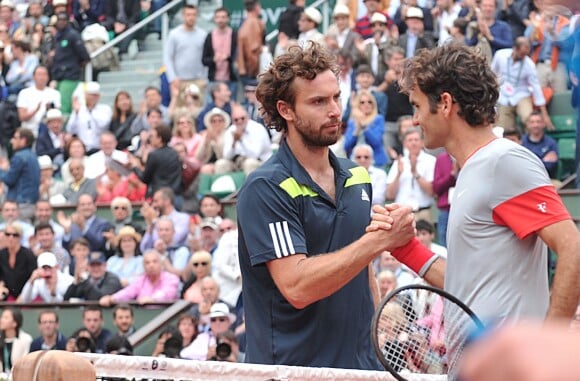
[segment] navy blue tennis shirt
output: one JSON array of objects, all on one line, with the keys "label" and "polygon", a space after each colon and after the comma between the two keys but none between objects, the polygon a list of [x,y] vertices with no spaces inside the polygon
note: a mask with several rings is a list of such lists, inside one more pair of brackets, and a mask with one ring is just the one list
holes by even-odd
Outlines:
[{"label": "navy blue tennis shirt", "polygon": [[369,285],[369,277],[367,267],[334,294],[299,310],[293,307],[279,291],[266,266],[269,261],[295,254],[318,255],[338,250],[360,238],[369,222],[372,196],[370,178],[365,169],[346,159],[339,159],[330,151],[330,162],[335,171],[336,191],[336,202],[331,199],[312,179],[296,159],[284,140],[278,152],[248,177],[240,192],[237,204],[237,213],[239,232],[239,254],[243,283],[243,294],[247,337],[246,362],[266,364],[363,369],[381,369],[372,351],[370,328],[374,307]]}]

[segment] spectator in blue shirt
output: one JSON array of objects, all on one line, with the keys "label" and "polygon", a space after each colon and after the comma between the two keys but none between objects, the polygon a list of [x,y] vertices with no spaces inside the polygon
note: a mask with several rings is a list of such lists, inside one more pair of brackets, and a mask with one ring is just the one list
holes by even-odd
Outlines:
[{"label": "spectator in blue shirt", "polygon": [[30,352],[45,350],[66,350],[66,338],[59,330],[59,317],[56,311],[52,310],[44,310],[39,313],[38,320],[38,328],[40,335],[32,341],[30,348]]},{"label": "spectator in blue shirt", "polygon": [[17,202],[19,207],[22,220],[31,220],[34,215],[35,205],[39,198],[40,170],[37,157],[31,149],[34,142],[34,135],[29,129],[23,128],[19,128],[15,132],[11,140],[11,144],[14,152],[15,152],[9,163],[6,159],[0,159],[0,180],[9,188],[5,199]]},{"label": "spectator in blue shirt", "polygon": [[466,44],[469,46],[473,46],[477,45],[479,40],[485,39],[489,43],[491,50],[493,56],[498,49],[511,48],[513,45],[513,40],[511,28],[506,22],[496,19],[496,5],[495,0],[482,0],[480,5],[481,11],[477,12],[477,26],[478,31],[471,36],[471,38],[466,38]]},{"label": "spectator in blue shirt", "polygon": [[541,113],[535,110],[527,119],[526,124],[527,134],[524,135],[522,139],[522,145],[527,148],[541,159],[551,179],[555,178],[558,162],[558,149],[557,142],[551,137],[545,134],[544,131],[546,124]]}]

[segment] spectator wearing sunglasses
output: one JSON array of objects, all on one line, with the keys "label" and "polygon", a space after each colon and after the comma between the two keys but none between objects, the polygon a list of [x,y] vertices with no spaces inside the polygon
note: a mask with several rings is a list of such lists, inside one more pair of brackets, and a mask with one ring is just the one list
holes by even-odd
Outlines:
[{"label": "spectator wearing sunglasses", "polygon": [[205,300],[202,294],[202,287],[203,279],[211,275],[212,261],[212,257],[210,253],[206,251],[200,250],[192,254],[190,261],[191,274],[188,281],[183,285],[181,298],[189,301],[193,303],[201,303]]},{"label": "spectator wearing sunglasses", "polygon": [[8,291],[5,295],[2,295],[4,301],[15,301],[21,293],[25,284],[30,277],[32,273],[37,267],[36,258],[33,253],[29,249],[22,246],[20,240],[23,232],[18,222],[7,223],[3,230],[3,234],[5,247],[0,252],[0,280]]},{"label": "spectator wearing sunglasses", "polygon": [[383,137],[385,121],[384,116],[378,112],[377,101],[370,91],[365,90],[361,90],[353,97],[350,118],[347,124],[347,128],[345,134],[345,152],[350,156],[355,145],[361,143],[366,143],[372,147],[374,156],[374,165],[378,167],[383,167],[388,164],[388,159],[383,144]]},{"label": "spectator wearing sunglasses", "polygon": [[230,326],[235,322],[236,316],[230,312],[230,309],[227,304],[218,302],[212,306],[209,314],[210,328],[207,332],[200,333],[190,345],[182,350],[180,354],[181,358],[197,360],[205,360],[209,359],[215,355],[216,340],[216,336],[229,330]]},{"label": "spectator wearing sunglasses", "polygon": [[373,165],[374,161],[373,148],[367,144],[359,144],[354,147],[352,155],[352,160],[367,170],[371,178],[372,192],[372,205],[377,204],[384,205],[386,198],[387,178],[387,174],[384,170]]}]

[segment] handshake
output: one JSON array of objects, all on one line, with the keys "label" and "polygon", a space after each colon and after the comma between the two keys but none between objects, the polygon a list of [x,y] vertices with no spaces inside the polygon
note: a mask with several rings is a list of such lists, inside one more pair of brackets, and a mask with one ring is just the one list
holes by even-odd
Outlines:
[{"label": "handshake", "polygon": [[390,251],[393,256],[400,262],[407,266],[416,273],[420,275],[426,270],[426,264],[431,263],[434,256],[432,252],[424,247],[416,237],[415,220],[411,207],[395,204],[390,204],[385,206],[374,205],[372,209],[373,213],[371,222],[366,229],[366,233],[372,235],[380,244],[384,250]]}]

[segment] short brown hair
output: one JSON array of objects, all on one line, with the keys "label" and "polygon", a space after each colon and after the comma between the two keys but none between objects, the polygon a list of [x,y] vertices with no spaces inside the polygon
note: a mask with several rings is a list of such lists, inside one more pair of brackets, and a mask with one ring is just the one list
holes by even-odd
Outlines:
[{"label": "short brown hair", "polygon": [[407,93],[417,86],[429,98],[430,112],[435,113],[437,106],[440,102],[442,93],[447,92],[452,96],[453,102],[459,105],[458,115],[464,119],[472,127],[494,123],[496,116],[495,106],[499,95],[497,78],[491,69],[488,60],[476,49],[453,43],[432,49],[422,49],[412,58],[406,61],[402,77],[400,83],[401,91]]},{"label": "short brown hair", "polygon": [[266,125],[279,131],[287,131],[286,120],[278,113],[277,103],[280,99],[294,107],[296,95],[292,86],[296,78],[302,78],[311,81],[319,74],[328,70],[332,71],[338,79],[340,69],[334,57],[321,45],[311,41],[307,46],[303,47],[296,45],[290,47],[286,53],[278,56],[266,71],[261,75],[256,91],[256,97],[262,106],[261,110]]}]

